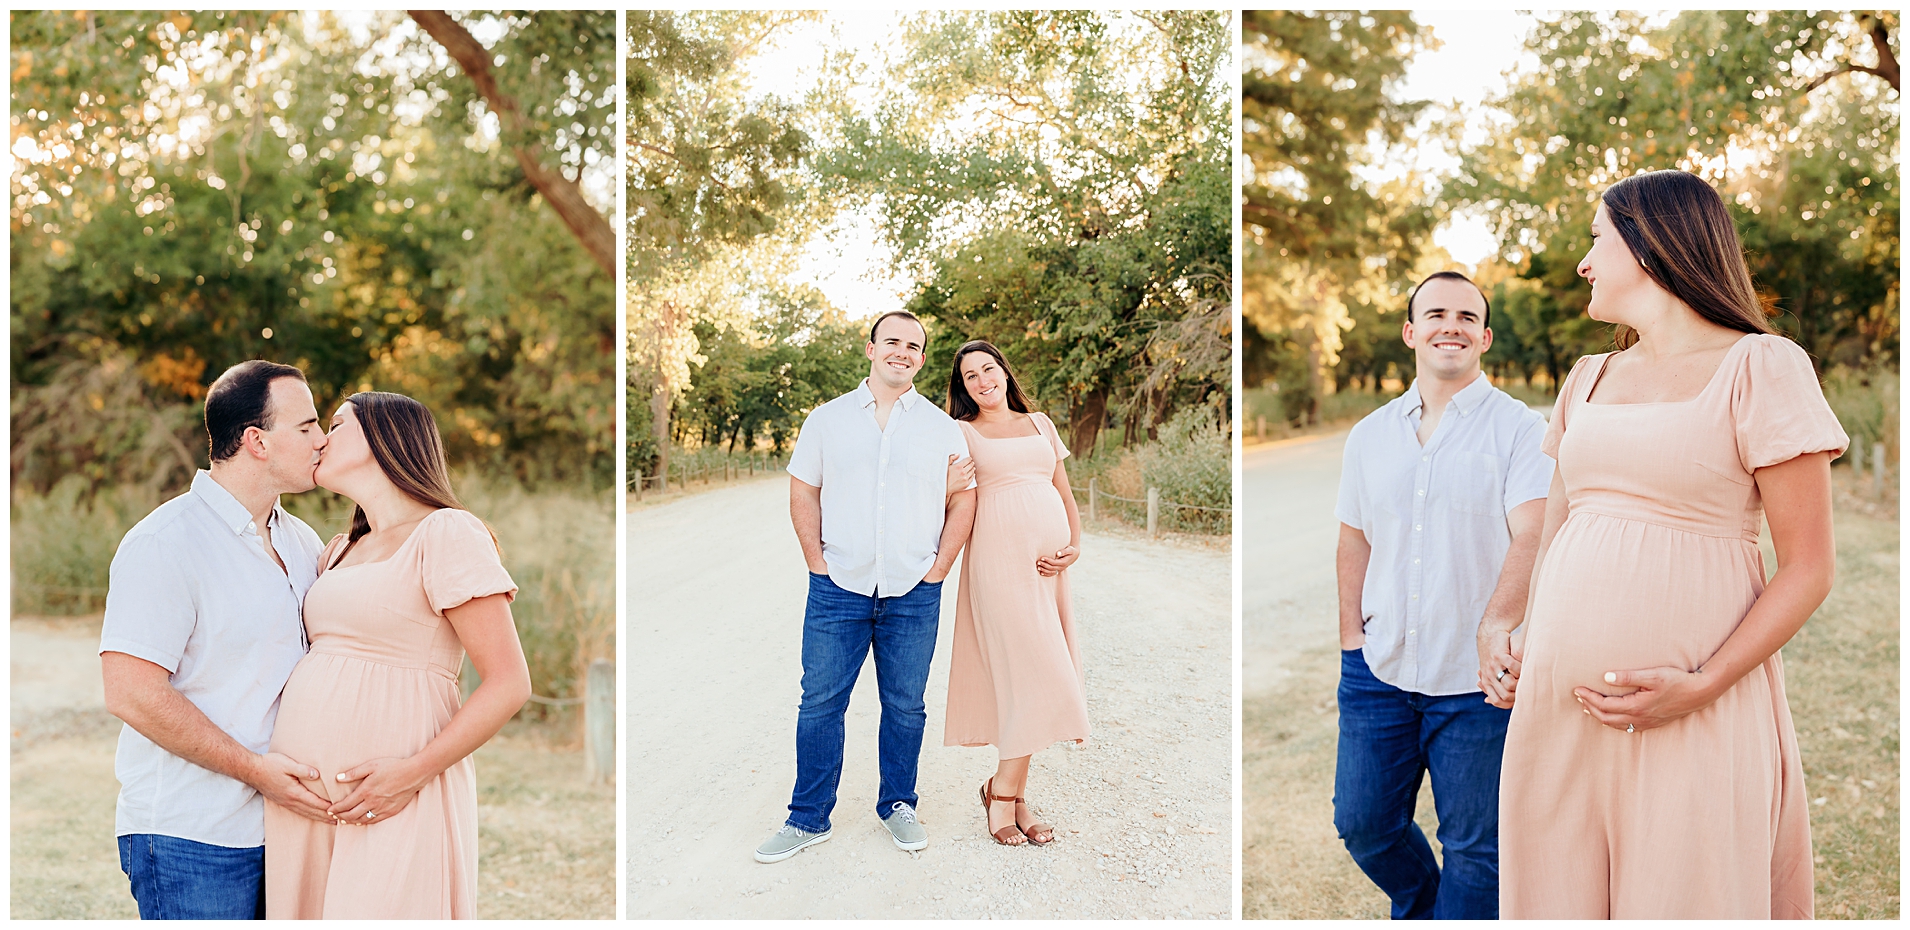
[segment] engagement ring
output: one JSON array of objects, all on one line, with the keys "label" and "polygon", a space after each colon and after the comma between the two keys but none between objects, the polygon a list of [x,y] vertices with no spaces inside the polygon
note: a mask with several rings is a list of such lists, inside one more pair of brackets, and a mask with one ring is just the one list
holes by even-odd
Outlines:
[{"label": "engagement ring", "polygon": [[1635,733],[1635,726],[1632,724],[1627,724],[1626,731],[1628,733]]},{"label": "engagement ring", "polygon": [[375,812],[370,812],[368,811],[366,815],[366,820],[370,820],[375,818],[376,814]]}]

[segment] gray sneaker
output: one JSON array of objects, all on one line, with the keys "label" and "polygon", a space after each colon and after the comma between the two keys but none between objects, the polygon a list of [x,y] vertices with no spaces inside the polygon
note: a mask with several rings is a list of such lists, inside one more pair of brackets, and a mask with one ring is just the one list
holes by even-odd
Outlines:
[{"label": "gray sneaker", "polygon": [[917,819],[915,811],[905,802],[896,801],[892,806],[892,813],[882,821],[891,834],[896,846],[904,851],[915,851],[923,849],[928,845],[928,837],[926,831]]},{"label": "gray sneaker", "polygon": [[829,840],[832,834],[830,830],[819,833],[810,833],[785,823],[775,834],[756,849],[754,855],[755,860],[762,863],[771,863],[788,859],[807,847]]}]

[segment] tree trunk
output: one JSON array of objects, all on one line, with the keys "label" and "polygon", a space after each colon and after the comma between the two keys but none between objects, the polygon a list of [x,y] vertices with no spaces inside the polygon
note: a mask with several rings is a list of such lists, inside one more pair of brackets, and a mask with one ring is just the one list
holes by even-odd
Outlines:
[{"label": "tree trunk", "polygon": [[667,490],[671,440],[670,417],[672,392],[671,387],[663,377],[659,376],[650,401],[654,438],[657,444],[657,473],[659,490]]},{"label": "tree trunk", "polygon": [[587,202],[578,183],[565,178],[560,169],[549,169],[541,162],[542,143],[528,138],[525,120],[514,99],[503,93],[496,83],[488,51],[459,24],[443,11],[413,11],[408,11],[409,16],[447,51],[472,81],[490,109],[497,114],[507,133],[516,135],[522,143],[512,148],[522,171],[606,274],[615,275],[615,235],[608,221]]},{"label": "tree trunk", "polygon": [[1091,456],[1094,452],[1106,413],[1107,401],[1107,388],[1100,387],[1074,402],[1070,410],[1070,448],[1077,455]]}]

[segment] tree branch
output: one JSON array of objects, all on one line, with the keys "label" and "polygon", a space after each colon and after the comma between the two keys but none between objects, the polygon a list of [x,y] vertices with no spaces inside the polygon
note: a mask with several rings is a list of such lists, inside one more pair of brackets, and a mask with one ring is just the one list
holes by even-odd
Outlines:
[{"label": "tree branch", "polygon": [[1889,35],[1881,19],[1872,17],[1864,17],[1872,21],[1868,35],[1878,55],[1879,62],[1876,67],[1850,64],[1843,65],[1815,78],[1803,88],[1802,94],[1806,95],[1839,75],[1851,73],[1864,73],[1882,78],[1888,82],[1892,88],[1900,93],[1900,65],[1889,44]]},{"label": "tree branch", "polygon": [[525,120],[515,100],[501,91],[492,70],[490,54],[470,33],[443,11],[410,11],[409,16],[447,51],[469,77],[488,106],[514,132],[527,141],[512,148],[525,177],[538,190],[605,273],[615,274],[615,235],[608,221],[589,204],[577,183],[564,177],[561,171],[546,168],[541,161],[542,143],[529,138]]}]

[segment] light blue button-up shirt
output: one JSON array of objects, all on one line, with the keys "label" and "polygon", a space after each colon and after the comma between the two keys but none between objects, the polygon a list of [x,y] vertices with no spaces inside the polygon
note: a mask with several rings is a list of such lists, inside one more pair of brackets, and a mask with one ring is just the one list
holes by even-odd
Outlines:
[{"label": "light blue button-up shirt", "polygon": [[[275,504],[268,518],[273,548],[286,567],[274,563],[249,511],[204,470],[197,473],[190,491],[159,506],[125,534],[112,562],[99,652],[121,652],[166,668],[171,685],[248,751],[267,752],[282,689],[307,649],[301,615],[302,598],[315,579],[321,545],[313,530]],[[258,847],[264,841],[262,797],[250,786],[171,754],[128,725],[122,728],[114,766],[121,788],[116,809],[116,835],[157,834],[232,848]]]},{"label": "light blue button-up shirt", "polygon": [[1547,497],[1554,465],[1541,449],[1546,422],[1538,413],[1491,385],[1482,374],[1455,395],[1423,448],[1417,438],[1423,405],[1416,385],[1355,425],[1346,442],[1336,515],[1340,522],[1363,532],[1372,549],[1362,592],[1366,660],[1375,678],[1405,690],[1434,696],[1477,691],[1476,631],[1496,587],[1511,537],[1506,514],[1522,503]]},{"label": "light blue button-up shirt", "polygon": [[831,580],[842,589],[866,596],[894,597],[906,594],[925,577],[937,557],[946,510],[948,455],[968,456],[967,442],[955,420],[911,388],[898,398],[884,427],[875,421],[875,398],[865,380],[855,390],[816,407],[805,420],[787,466],[788,474],[821,490],[823,552]]}]

